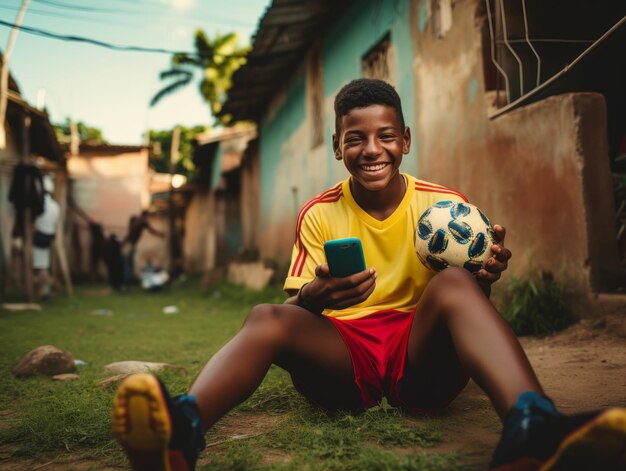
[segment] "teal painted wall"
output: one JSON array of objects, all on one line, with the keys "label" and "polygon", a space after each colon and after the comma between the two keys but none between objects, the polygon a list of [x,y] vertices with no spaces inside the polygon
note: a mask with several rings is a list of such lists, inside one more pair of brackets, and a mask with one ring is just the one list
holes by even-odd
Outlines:
[{"label": "teal painted wall", "polygon": [[[284,159],[293,159],[294,155],[283,155],[283,144],[288,141],[300,126],[304,123],[306,103],[305,82],[303,69],[301,66],[285,92],[285,100],[280,105],[273,116],[267,117],[262,121],[260,128],[260,184],[261,202],[260,206],[261,224],[264,225],[280,215],[270,213],[277,205],[285,211],[291,211],[293,205],[290,188],[284,188],[286,197],[276,201],[277,169]],[[308,145],[302,145],[302,152],[308,152]]]},{"label": "teal painted wall", "polygon": [[218,145],[212,165],[211,177],[210,188],[214,190],[219,186],[221,176],[222,160],[222,154],[223,154],[221,146]]}]

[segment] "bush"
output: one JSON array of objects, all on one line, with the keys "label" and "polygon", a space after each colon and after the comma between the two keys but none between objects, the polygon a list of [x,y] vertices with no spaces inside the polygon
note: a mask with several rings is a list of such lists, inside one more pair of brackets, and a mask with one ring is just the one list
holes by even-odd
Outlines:
[{"label": "bush", "polygon": [[545,335],[565,328],[573,323],[575,319],[565,302],[565,295],[563,287],[555,281],[551,273],[543,272],[538,281],[514,279],[508,287],[508,301],[502,314],[517,335]]}]

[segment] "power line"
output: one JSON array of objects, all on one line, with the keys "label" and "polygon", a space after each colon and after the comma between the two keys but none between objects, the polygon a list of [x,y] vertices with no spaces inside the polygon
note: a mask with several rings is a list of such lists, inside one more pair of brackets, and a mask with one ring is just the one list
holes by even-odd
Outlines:
[{"label": "power line", "polygon": [[[27,33],[64,41],[77,42],[81,42],[119,51],[126,51],[168,54],[168,55],[179,54],[186,55],[192,57],[207,57],[194,52],[189,52],[170,50],[162,48],[153,48],[137,46],[118,45],[94,39],[79,36],[63,35],[58,34],[36,28],[20,25],[0,20],[0,26],[4,26],[10,28],[16,28]],[[218,55],[222,57],[246,57],[246,54],[217,54],[212,51],[207,52],[212,55]]]},{"label": "power line", "polygon": [[72,5],[61,2],[59,2],[52,0],[34,0],[38,3],[46,5],[50,5],[55,7],[66,8],[74,10],[82,11],[101,12],[116,12],[116,10],[106,8],[90,7],[83,6],[77,5]]},{"label": "power line", "polygon": [[[171,21],[172,15],[176,20],[198,24],[199,21],[206,25],[211,25],[220,27],[229,26],[244,26],[249,27],[253,23],[239,22],[227,18],[215,17],[211,20],[205,19],[198,17],[188,17],[181,15],[174,15],[164,12],[158,12],[152,11],[144,13],[125,10],[111,10],[103,13],[121,16],[132,21],[127,21],[116,18],[114,25],[117,26],[123,25],[130,26],[138,24],[136,20],[143,20],[148,16],[166,18]],[[83,23],[87,22],[105,24],[111,24],[111,20],[104,18],[100,13],[96,16],[87,13],[85,17],[83,11],[77,11],[75,15],[69,12],[65,13],[49,10],[45,10],[33,8],[28,8],[28,15],[37,15],[45,17],[61,18],[67,20],[77,20]],[[20,9],[12,6],[0,5],[0,9],[7,10],[16,13]]]},{"label": "power line", "polygon": [[[151,4],[148,10],[143,9],[135,3],[128,4],[124,5],[132,7],[138,6],[142,11],[135,11],[123,9],[108,8],[90,7],[70,4],[54,0],[34,0],[42,5],[82,12],[93,12],[109,14],[139,16],[143,18],[147,15],[157,15],[161,16],[165,15],[169,18],[174,17],[182,19],[187,19],[186,17],[175,13],[162,11],[154,11],[154,8],[167,8],[162,4]],[[227,24],[233,26],[243,26],[248,27],[255,25],[251,23],[230,18],[213,16],[209,19],[195,14],[190,20],[208,22],[214,24]]]},{"label": "power line", "polygon": [[[67,20],[78,20],[82,22],[88,21],[91,22],[111,25],[111,21],[101,18],[89,17],[72,15],[67,13],[59,13],[51,11],[39,10],[35,8],[28,8],[28,14],[29,16],[34,14],[39,15],[46,17],[61,18]],[[12,12],[17,13],[17,9],[15,7],[0,5],[0,9],[8,10]],[[124,24],[127,25],[131,25],[131,23],[123,22],[116,20],[116,25]]]}]

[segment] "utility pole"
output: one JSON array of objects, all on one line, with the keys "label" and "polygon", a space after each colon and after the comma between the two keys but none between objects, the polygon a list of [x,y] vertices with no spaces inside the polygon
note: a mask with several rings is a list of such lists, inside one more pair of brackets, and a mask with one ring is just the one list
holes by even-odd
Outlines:
[{"label": "utility pole", "polygon": [[[35,298],[33,272],[33,236],[32,209],[27,206],[24,210],[22,222],[24,230],[23,256],[22,260],[24,281],[26,292],[29,302],[34,302]],[[23,153],[24,159],[28,159],[31,151],[30,146],[30,137],[31,117],[27,112],[24,117],[24,123],[22,129]]]},{"label": "utility pole", "polygon": [[73,120],[70,120],[69,126],[70,130],[70,153],[72,156],[76,156],[79,154],[80,140],[80,136],[77,125]]},{"label": "utility pole", "polygon": [[42,87],[43,88],[39,88],[37,95],[37,105],[36,105],[38,110],[43,111],[45,110],[46,90],[46,89]]},{"label": "utility pole", "polygon": [[30,0],[23,0],[21,7],[10,34],[7,46],[5,50],[0,73],[0,149],[6,149],[6,137],[5,120],[7,108],[8,92],[9,62],[18,31],[21,24]]},{"label": "utility pole", "polygon": [[178,274],[177,259],[179,249],[178,244],[178,234],[176,228],[176,219],[174,199],[174,188],[173,183],[176,165],[179,159],[180,135],[180,127],[178,126],[173,129],[170,156],[170,163],[169,167],[170,175],[169,198],[169,231],[170,267],[169,271],[171,280]]}]

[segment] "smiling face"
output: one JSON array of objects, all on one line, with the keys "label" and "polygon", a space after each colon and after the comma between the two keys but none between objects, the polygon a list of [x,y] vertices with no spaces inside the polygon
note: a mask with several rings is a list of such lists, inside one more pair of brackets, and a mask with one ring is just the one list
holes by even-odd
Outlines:
[{"label": "smiling face", "polygon": [[410,146],[410,133],[408,127],[403,127],[394,108],[389,106],[376,104],[360,108],[354,108],[340,118],[340,124],[339,135],[333,135],[333,144],[336,158],[343,161],[352,178],[353,189],[355,193],[368,192],[378,192],[386,189],[391,190],[394,184],[403,184],[399,172],[403,154],[408,154]]}]

